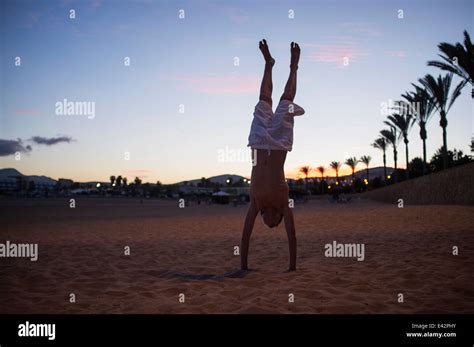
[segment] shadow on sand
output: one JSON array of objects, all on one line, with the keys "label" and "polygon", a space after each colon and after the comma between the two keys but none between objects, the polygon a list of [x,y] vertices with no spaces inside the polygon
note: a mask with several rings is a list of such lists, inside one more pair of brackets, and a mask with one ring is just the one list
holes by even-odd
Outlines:
[{"label": "shadow on sand", "polygon": [[160,277],[170,279],[177,279],[193,281],[219,280],[223,280],[226,278],[244,278],[246,275],[255,270],[242,270],[238,269],[240,270],[235,270],[225,273],[221,275],[211,274],[195,274],[178,272],[170,271],[163,272],[158,275]]}]

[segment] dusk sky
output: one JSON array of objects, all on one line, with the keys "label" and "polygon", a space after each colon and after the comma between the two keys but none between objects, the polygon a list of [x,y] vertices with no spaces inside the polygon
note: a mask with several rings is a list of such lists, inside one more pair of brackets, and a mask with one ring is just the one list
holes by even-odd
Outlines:
[{"label": "dusk sky", "polygon": [[[350,156],[371,155],[375,166],[382,166],[382,153],[370,146],[384,125],[380,104],[399,99],[401,93],[412,89],[411,84],[428,73],[435,75],[442,73],[439,69],[427,66],[426,61],[437,59],[439,42],[461,42],[464,29],[473,34],[473,2],[455,0],[429,1],[170,1],[6,1],[0,4],[1,58],[0,140],[20,140],[25,151],[19,161],[12,155],[0,156],[0,168],[13,167],[23,173],[85,181],[107,181],[110,175],[124,175],[131,181],[137,175],[145,182],[173,182],[228,173],[250,176],[251,163],[243,159],[224,163],[219,151],[248,153],[247,140],[264,64],[257,42],[265,37],[276,62],[274,73],[274,107],[281,95],[289,70],[289,42],[298,41],[302,50],[295,102],[306,109],[306,115],[296,118],[293,151],[288,154],[285,169],[288,176],[295,177],[301,165],[324,166],[335,160],[343,162]],[[448,146],[468,152],[473,130],[470,88],[466,87],[448,115]],[[56,103],[65,100],[95,102],[95,117],[56,114]],[[438,114],[434,114],[428,126],[428,158],[443,144]],[[421,156],[422,145],[416,123],[410,134],[410,157]],[[399,147],[399,164],[405,166],[404,147],[402,141]],[[394,166],[391,150],[387,154],[387,165]],[[75,9],[76,19],[70,19],[70,9]],[[15,57],[21,57],[21,66],[15,66]],[[130,67],[123,64],[126,57],[130,57]],[[294,10],[294,19],[288,18],[289,10]],[[185,18],[180,18],[180,8],[184,10]],[[404,19],[397,18],[401,8]],[[344,66],[344,57],[348,57],[348,65]]]}]

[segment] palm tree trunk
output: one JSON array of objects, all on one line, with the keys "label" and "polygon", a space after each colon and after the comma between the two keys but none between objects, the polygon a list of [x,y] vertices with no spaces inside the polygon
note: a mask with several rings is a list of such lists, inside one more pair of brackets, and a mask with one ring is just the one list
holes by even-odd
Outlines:
[{"label": "palm tree trunk", "polygon": [[386,162],[386,157],[385,148],[383,151],[383,157],[384,173],[384,181],[386,181],[387,177]]},{"label": "palm tree trunk", "polygon": [[447,126],[448,122],[447,121],[445,112],[441,112],[441,116],[440,125],[442,127],[443,131],[443,169],[447,169],[448,167],[448,160],[447,141]]},{"label": "palm tree trunk", "polygon": [[367,182],[369,182],[369,166],[367,165],[366,173],[367,177]]},{"label": "palm tree trunk", "polygon": [[426,174],[427,158],[425,157],[427,156],[426,151],[426,139],[424,139],[422,140],[423,144],[423,175],[427,175]]},{"label": "palm tree trunk", "polygon": [[408,181],[409,177],[409,154],[408,143],[408,139],[405,138],[406,152],[406,178]]},{"label": "palm tree trunk", "polygon": [[424,176],[426,173],[427,160],[426,147],[426,141],[427,137],[426,128],[426,123],[424,122],[420,122],[420,136],[422,140],[423,144],[423,168],[422,172]]},{"label": "palm tree trunk", "polygon": [[393,150],[394,152],[394,175],[393,173],[394,178],[394,182],[397,182],[398,181],[397,172],[397,151],[395,145]]},{"label": "palm tree trunk", "polygon": [[447,141],[447,134],[446,127],[443,127],[443,165],[444,169],[447,169],[448,167],[448,160]]}]

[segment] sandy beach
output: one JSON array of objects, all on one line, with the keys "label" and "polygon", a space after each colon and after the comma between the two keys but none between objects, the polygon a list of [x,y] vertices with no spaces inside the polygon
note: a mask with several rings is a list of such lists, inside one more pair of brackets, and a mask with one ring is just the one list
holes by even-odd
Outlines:
[{"label": "sandy beach", "polygon": [[[332,204],[325,200],[315,200],[295,205],[298,245],[298,271],[290,273],[286,272],[288,260],[286,233],[282,225],[275,229],[266,229],[259,217],[251,240],[249,265],[252,271],[242,278],[228,278],[223,275],[239,268],[239,256],[234,255],[234,246],[239,245],[246,206],[192,205],[180,210],[177,202],[156,200],[108,199],[77,198],[75,210],[69,208],[68,198],[60,199],[0,200],[1,242],[38,243],[38,260],[34,262],[24,258],[0,258],[0,313],[323,313],[474,313],[474,269],[474,206],[406,206],[401,210],[394,205],[366,200],[357,200],[347,204]],[[353,258],[325,258],[324,245],[333,241],[365,244],[365,260],[360,262]],[[452,255],[452,246],[459,246],[459,256]],[[69,302],[71,292],[76,295],[76,303]],[[404,295],[404,303],[397,302],[399,292]],[[179,302],[179,293],[186,295],[184,303]],[[288,303],[289,293],[294,294],[294,303]],[[130,255],[123,254],[126,246],[130,246]]]}]

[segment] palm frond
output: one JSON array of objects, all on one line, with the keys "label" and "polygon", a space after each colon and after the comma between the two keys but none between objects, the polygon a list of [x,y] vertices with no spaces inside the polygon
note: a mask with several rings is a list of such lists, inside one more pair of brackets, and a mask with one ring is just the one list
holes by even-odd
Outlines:
[{"label": "palm frond", "polygon": [[461,92],[461,91],[467,83],[467,81],[463,80],[456,86],[454,90],[451,94],[450,100],[447,109],[448,112],[456,99],[460,96]]},{"label": "palm frond", "polygon": [[378,137],[372,144],[373,147],[379,149],[383,151],[385,151],[387,146],[387,142],[385,138],[383,137]]},{"label": "palm frond", "polygon": [[372,156],[370,156],[365,155],[361,157],[360,160],[363,163],[367,166],[369,165],[372,158],[370,157]]},{"label": "palm frond", "polygon": [[437,67],[445,71],[458,75],[467,82],[474,83],[474,49],[469,35],[467,31],[463,31],[464,39],[463,44],[459,42],[452,44],[444,42],[440,43],[438,47],[441,53],[439,55],[442,61],[429,61],[427,65]]}]

